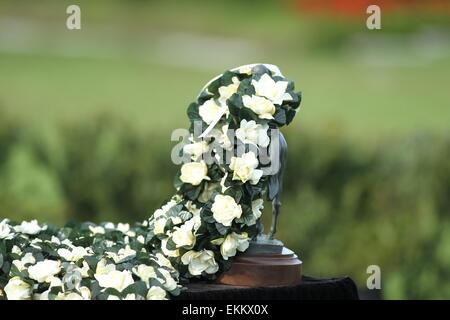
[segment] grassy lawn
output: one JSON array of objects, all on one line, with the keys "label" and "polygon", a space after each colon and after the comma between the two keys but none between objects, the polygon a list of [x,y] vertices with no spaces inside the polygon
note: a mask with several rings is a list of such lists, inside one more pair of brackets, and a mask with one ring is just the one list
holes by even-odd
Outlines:
[{"label": "grassy lawn", "polygon": [[[164,65],[132,58],[108,59],[17,54],[0,54],[0,105],[33,125],[50,125],[61,120],[80,121],[102,111],[112,112],[132,121],[140,128],[168,130],[187,124],[185,110],[206,81],[222,70],[210,71]],[[318,129],[333,126],[351,135],[366,134],[370,137],[384,137],[389,134],[404,133],[420,130],[443,131],[448,129],[450,92],[446,89],[450,63],[425,67],[374,68],[343,61],[339,63],[324,59],[304,59],[297,61],[274,58],[266,61],[277,63],[286,74],[296,80],[297,86],[305,93],[301,117],[293,126]]]},{"label": "grassy lawn", "polygon": [[[161,129],[167,137],[172,129],[188,124],[184,111],[207,80],[228,68],[248,63],[265,62],[279,65],[286,76],[295,79],[298,88],[304,92],[302,115],[289,130],[301,128],[320,130],[331,128],[354,138],[368,140],[425,130],[440,132],[447,130],[450,117],[450,93],[447,88],[450,81],[450,43],[438,40],[425,48],[441,44],[440,55],[436,60],[421,46],[412,48],[411,43],[422,41],[424,37],[391,39],[389,35],[400,27],[387,22],[383,34],[370,33],[360,22],[345,23],[295,14],[287,4],[261,1],[258,6],[231,0],[227,4],[206,2],[134,2],[124,3],[116,1],[80,2],[83,14],[83,29],[75,32],[66,30],[63,23],[65,4],[57,1],[45,1],[38,5],[34,2],[4,1],[0,7],[0,20],[12,28],[0,30],[0,106],[16,114],[31,125],[52,125],[62,120],[81,121],[103,111],[115,113],[145,130]],[[356,44],[349,35],[363,36],[367,45]]]}]

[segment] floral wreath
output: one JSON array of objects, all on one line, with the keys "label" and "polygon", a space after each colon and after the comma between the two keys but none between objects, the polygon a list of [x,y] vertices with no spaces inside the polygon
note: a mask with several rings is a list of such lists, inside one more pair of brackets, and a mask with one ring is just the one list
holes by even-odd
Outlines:
[{"label": "floral wreath", "polygon": [[[251,240],[261,233],[260,219],[269,181],[257,157],[259,148],[270,147],[270,132],[290,123],[298,110],[302,96],[294,91],[294,83],[283,76],[275,65],[256,64],[229,70],[211,81],[203,88],[196,101],[190,105],[187,112],[191,123],[189,141],[179,154],[190,160],[183,164],[175,178],[176,194],[147,220],[133,225],[106,223],[70,223],[60,229],[48,224],[40,224],[35,220],[18,224],[5,219],[0,222],[0,299],[17,300],[76,300],[105,299],[162,300],[181,293],[183,284],[196,279],[214,280],[231,266],[231,258],[247,249]],[[224,159],[223,151],[234,150],[238,143],[244,148],[240,155],[231,157],[229,164],[218,161],[205,162],[205,154],[216,160]],[[230,135],[233,130],[236,137]]]}]

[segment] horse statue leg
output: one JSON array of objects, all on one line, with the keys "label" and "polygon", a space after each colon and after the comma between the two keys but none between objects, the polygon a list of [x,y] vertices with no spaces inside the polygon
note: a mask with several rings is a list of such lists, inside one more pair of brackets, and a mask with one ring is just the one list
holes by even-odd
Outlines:
[{"label": "horse statue leg", "polygon": [[279,169],[277,173],[269,178],[272,180],[269,184],[269,189],[272,184],[272,193],[269,198],[272,202],[272,221],[270,231],[268,236],[271,240],[273,239],[277,229],[277,224],[278,216],[280,211],[281,203],[281,195],[283,188],[283,177],[286,165],[287,157],[287,143],[282,133],[279,131],[279,155],[278,153],[280,163]]},{"label": "horse statue leg", "polygon": [[271,226],[269,234],[269,239],[272,240],[274,239],[274,236],[277,230],[277,221],[279,213],[280,207],[281,207],[280,196],[279,198],[278,194],[272,202],[272,219]]}]

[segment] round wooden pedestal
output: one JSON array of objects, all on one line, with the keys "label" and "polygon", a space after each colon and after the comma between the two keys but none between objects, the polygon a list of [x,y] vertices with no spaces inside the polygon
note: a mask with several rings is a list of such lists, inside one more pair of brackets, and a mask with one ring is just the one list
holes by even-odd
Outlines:
[{"label": "round wooden pedestal", "polygon": [[284,247],[280,254],[242,254],[235,257],[232,264],[232,267],[218,278],[217,282],[221,284],[240,286],[258,287],[291,285],[300,281],[301,277],[301,266],[302,262],[298,259],[294,252]]}]

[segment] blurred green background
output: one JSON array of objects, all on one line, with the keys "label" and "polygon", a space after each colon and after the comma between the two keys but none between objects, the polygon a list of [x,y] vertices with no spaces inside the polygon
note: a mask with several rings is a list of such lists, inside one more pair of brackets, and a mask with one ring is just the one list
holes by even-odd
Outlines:
[{"label": "blurred green background", "polygon": [[[384,12],[382,2],[382,30],[368,30],[365,22],[367,15],[333,11],[325,6],[313,9],[301,1],[137,1],[4,1],[0,1],[0,215],[17,221],[35,218],[61,225],[70,220],[129,222],[144,220],[173,193],[172,181],[176,168],[170,161],[172,129],[188,126],[186,108],[209,79],[229,68],[254,62],[275,63],[303,92],[303,104],[296,120],[285,131],[290,148],[287,178],[278,238],[299,254],[304,263],[304,273],[321,277],[349,275],[356,281],[364,297],[393,299],[416,298],[450,298],[450,116],[450,16],[434,1],[424,10],[401,7]],[[71,4],[81,5],[82,30],[66,29],[66,7]],[[368,265],[379,265],[382,273],[381,292],[368,291],[366,287]]]}]

